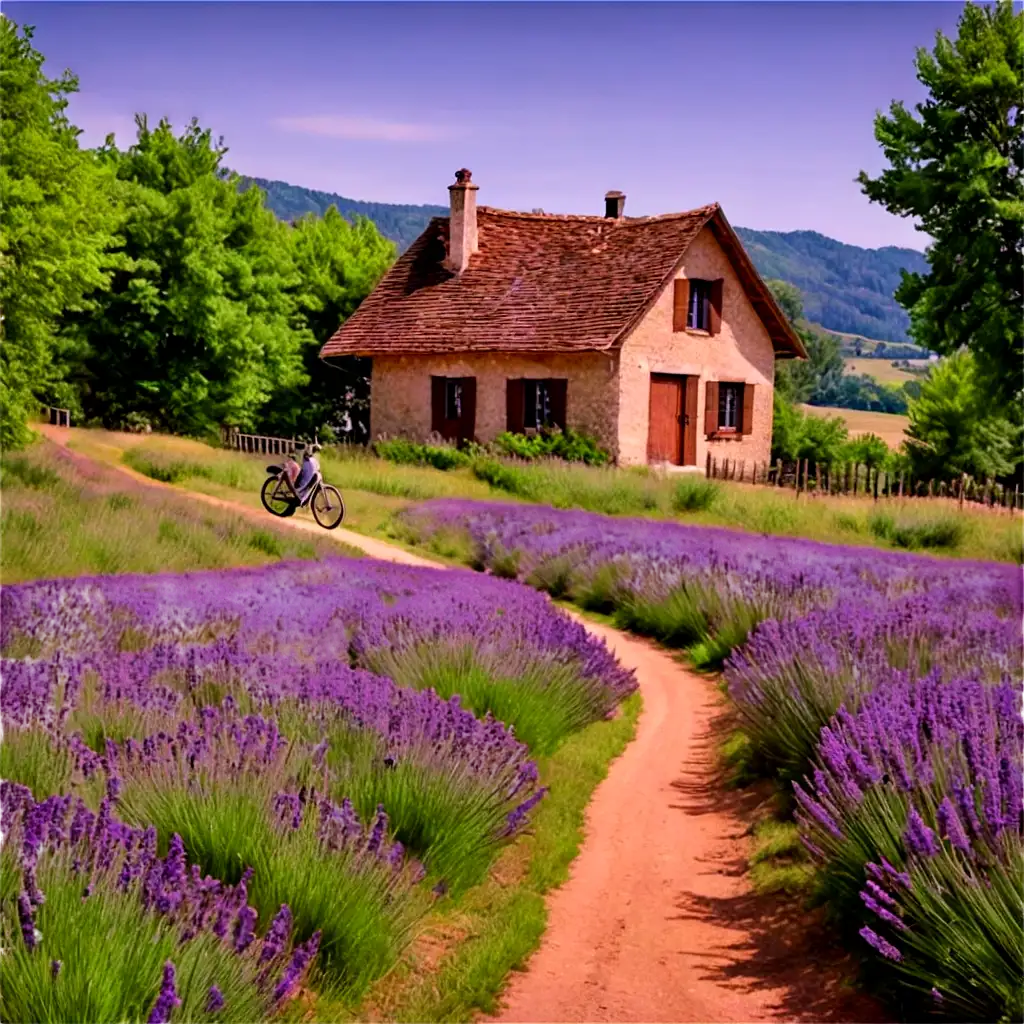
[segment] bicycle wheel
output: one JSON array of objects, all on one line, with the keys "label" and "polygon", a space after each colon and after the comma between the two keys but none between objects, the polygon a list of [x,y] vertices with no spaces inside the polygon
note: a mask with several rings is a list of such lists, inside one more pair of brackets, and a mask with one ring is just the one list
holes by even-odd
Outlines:
[{"label": "bicycle wheel", "polygon": [[322,485],[313,496],[311,506],[314,518],[319,525],[326,529],[333,529],[339,526],[344,518],[345,510],[341,495],[337,488],[331,485]]},{"label": "bicycle wheel", "polygon": [[261,501],[268,512],[278,517],[287,517],[293,515],[296,509],[296,505],[285,484],[280,477],[267,477],[261,491]]}]

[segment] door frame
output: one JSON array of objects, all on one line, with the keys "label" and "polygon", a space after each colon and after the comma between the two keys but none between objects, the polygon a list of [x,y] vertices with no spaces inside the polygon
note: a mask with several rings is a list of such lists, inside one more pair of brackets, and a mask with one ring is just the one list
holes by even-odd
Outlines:
[{"label": "door frame", "polygon": [[[649,401],[655,379],[662,382],[669,381],[676,383],[679,388],[679,412],[678,416],[679,442],[679,462],[670,464],[684,466],[697,466],[697,408],[699,389],[699,376],[692,374],[682,374],[651,372],[649,384]],[[650,450],[650,444],[652,424],[649,417],[648,428],[648,453]]]}]

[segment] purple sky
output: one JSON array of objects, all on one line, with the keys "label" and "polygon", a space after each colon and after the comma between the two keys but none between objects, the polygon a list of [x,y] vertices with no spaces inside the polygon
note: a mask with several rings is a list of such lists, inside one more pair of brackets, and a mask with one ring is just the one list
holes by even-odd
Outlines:
[{"label": "purple sky", "polygon": [[517,209],[600,214],[607,189],[624,190],[627,215],[660,214],[719,200],[733,225],[776,230],[812,229],[856,245],[924,247],[927,240],[912,225],[867,202],[853,180],[858,170],[879,171],[883,163],[872,133],[873,114],[896,97],[914,103],[923,97],[912,63],[916,46],[932,46],[936,29],[954,35],[960,3],[569,3],[565,4],[41,3],[11,1],[4,12],[16,21],[32,24],[51,75],[70,66],[82,85],[69,110],[91,146],[113,130],[123,145],[131,141],[134,111],[182,124],[193,115],[226,139],[229,165],[241,172],[369,200],[445,204],[456,167],[471,167],[482,204]]}]

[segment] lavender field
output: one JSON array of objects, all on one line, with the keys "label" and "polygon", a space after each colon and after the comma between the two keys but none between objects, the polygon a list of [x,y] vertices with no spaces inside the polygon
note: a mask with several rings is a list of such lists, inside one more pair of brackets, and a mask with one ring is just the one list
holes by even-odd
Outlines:
[{"label": "lavender field", "polygon": [[954,561],[538,507],[440,500],[403,512],[401,529],[410,540],[460,546],[477,569],[516,579],[614,618],[617,625],[687,650],[698,667],[724,670],[724,683],[747,744],[748,771],[772,779],[789,798],[803,840],[815,864],[813,893],[866,962],[864,975],[912,1019],[934,1014],[957,1020],[1018,1020],[1024,1016],[1024,844],[1021,614],[1024,610],[1019,566]]},{"label": "lavender field", "polygon": [[81,578],[7,586],[2,593],[2,806],[4,841],[0,857],[0,1018],[13,1021],[253,1021],[271,1016],[309,988],[353,1005],[394,964],[433,904],[480,883],[499,852],[522,832],[545,795],[536,761],[589,723],[608,718],[637,685],[603,645],[532,590],[463,571],[419,570],[341,558],[211,573]]}]

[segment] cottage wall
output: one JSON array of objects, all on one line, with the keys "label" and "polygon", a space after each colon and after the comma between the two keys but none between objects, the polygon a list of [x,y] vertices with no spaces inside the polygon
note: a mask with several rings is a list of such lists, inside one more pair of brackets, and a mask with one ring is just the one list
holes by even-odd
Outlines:
[{"label": "cottage wall", "polygon": [[462,377],[477,377],[476,439],[485,444],[507,428],[506,383],[509,378],[567,378],[567,426],[591,434],[613,453],[616,449],[619,393],[616,355],[588,352],[577,354],[517,354],[487,353],[456,355],[374,356],[372,365],[371,388],[371,436],[404,435],[423,440],[431,431],[431,376]]},{"label": "cottage wall", "polygon": [[[618,454],[620,464],[643,464],[647,461],[650,379],[652,373],[699,375],[696,456],[697,467],[704,467],[709,450],[716,459],[745,459],[748,465],[770,458],[773,407],[774,353],[771,338],[749,300],[726,255],[709,228],[704,228],[688,249],[678,277],[709,280],[724,279],[721,330],[713,336],[697,331],[673,332],[673,285],[672,281],[643,320],[624,342],[620,355]],[[741,381],[755,385],[752,433],[746,435],[708,441],[704,431],[706,381]]]}]

